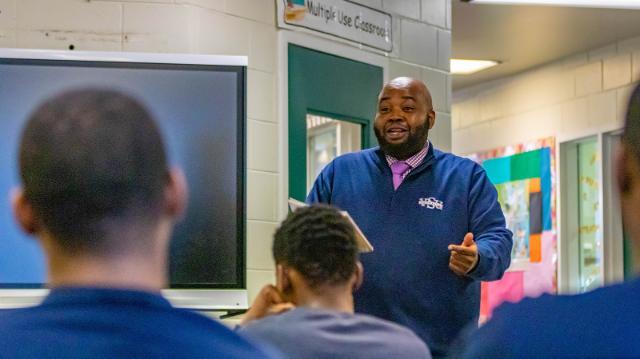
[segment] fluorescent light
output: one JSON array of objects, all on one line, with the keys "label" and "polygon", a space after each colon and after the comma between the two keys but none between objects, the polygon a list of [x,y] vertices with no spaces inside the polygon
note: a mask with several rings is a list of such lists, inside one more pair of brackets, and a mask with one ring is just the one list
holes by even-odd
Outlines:
[{"label": "fluorescent light", "polygon": [[492,4],[515,5],[541,5],[556,6],[579,7],[608,8],[633,9],[640,9],[640,0],[468,0],[475,4]]},{"label": "fluorescent light", "polygon": [[453,59],[450,60],[450,61],[450,69],[452,74],[468,75],[497,65],[498,61],[482,60]]}]

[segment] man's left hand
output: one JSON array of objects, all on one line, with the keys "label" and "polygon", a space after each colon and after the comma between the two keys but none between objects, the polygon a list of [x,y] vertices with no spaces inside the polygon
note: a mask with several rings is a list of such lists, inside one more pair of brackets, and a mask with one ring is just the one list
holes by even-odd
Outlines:
[{"label": "man's left hand", "polygon": [[470,272],[476,266],[478,259],[478,253],[477,246],[473,238],[473,233],[467,233],[461,245],[456,245],[452,244],[448,246],[450,253],[449,268],[458,275],[463,276]]}]

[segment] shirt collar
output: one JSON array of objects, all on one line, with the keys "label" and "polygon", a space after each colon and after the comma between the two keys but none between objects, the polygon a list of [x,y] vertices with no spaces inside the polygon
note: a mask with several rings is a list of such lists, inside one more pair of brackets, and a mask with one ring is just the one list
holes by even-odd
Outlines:
[{"label": "shirt collar", "polygon": [[[423,161],[427,154],[430,146],[430,142],[428,140],[422,150],[410,157],[404,160],[407,164],[413,168],[417,167]],[[384,154],[388,165],[390,166],[399,160],[392,156]]]},{"label": "shirt collar", "polygon": [[109,303],[132,304],[160,307],[171,307],[170,303],[158,293],[149,292],[138,290],[92,287],[58,287],[52,289],[47,297],[44,299],[43,304],[105,304]]}]

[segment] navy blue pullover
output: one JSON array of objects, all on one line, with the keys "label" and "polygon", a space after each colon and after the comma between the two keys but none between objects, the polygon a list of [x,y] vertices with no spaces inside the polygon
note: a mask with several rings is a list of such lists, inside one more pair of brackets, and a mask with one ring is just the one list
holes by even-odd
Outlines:
[{"label": "navy blue pullover", "polygon": [[[426,342],[435,357],[445,355],[451,343],[465,326],[478,320],[480,297],[480,280],[498,280],[510,265],[512,234],[505,226],[504,217],[497,199],[497,193],[481,166],[470,160],[436,150],[431,146],[423,162],[411,171],[396,191],[393,187],[391,171],[381,150],[376,148],[340,156],[326,166],[316,180],[307,199],[308,203],[320,202],[334,205],[349,212],[374,247],[375,251],[361,256],[365,273],[363,286],[355,293],[356,311],[369,314],[407,326]],[[479,262],[472,272],[462,278],[449,269],[449,244],[461,244],[466,232],[472,232],[479,251]]]},{"label": "navy blue pullover", "polygon": [[640,290],[640,278],[628,282],[598,289],[588,293],[577,295],[552,295],[546,294],[536,299],[528,298],[516,304],[506,303],[500,306],[493,314],[493,318],[477,331],[472,331],[466,337],[466,346],[457,346],[454,351],[462,351],[455,357],[471,358],[640,358],[640,308],[639,304]]}]

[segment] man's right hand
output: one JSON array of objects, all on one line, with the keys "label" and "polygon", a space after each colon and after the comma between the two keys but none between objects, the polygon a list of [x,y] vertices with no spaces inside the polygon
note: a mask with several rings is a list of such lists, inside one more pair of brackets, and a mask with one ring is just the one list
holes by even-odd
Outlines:
[{"label": "man's right hand", "polygon": [[240,325],[244,325],[251,321],[259,319],[268,316],[282,313],[291,309],[295,308],[294,304],[290,302],[286,302],[281,294],[275,286],[271,285],[267,285],[262,288],[260,292],[249,309],[245,314]]}]

